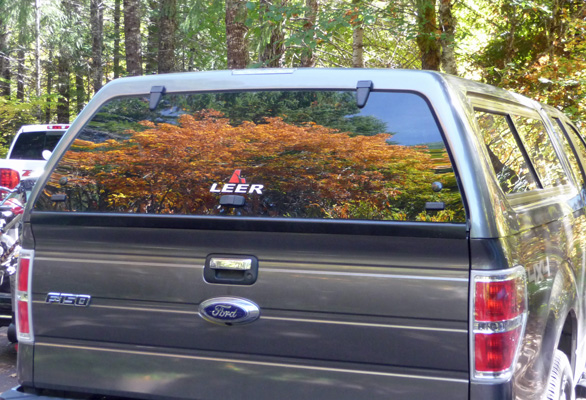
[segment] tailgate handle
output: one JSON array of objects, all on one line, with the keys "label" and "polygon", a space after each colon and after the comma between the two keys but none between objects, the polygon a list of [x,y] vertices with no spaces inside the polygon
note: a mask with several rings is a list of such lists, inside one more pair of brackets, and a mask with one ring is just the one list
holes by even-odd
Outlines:
[{"label": "tailgate handle", "polygon": [[235,270],[250,270],[252,265],[252,259],[248,258],[249,259],[238,259],[224,258],[210,257],[210,268],[214,269]]},{"label": "tailgate handle", "polygon": [[212,254],[207,257],[204,268],[204,280],[209,283],[243,285],[251,285],[256,281],[258,274],[258,260],[252,256],[224,255]]}]

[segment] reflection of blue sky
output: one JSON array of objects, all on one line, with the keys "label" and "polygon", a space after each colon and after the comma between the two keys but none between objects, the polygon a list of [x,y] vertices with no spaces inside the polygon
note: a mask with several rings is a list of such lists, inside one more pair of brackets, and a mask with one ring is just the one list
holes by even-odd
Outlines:
[{"label": "reflection of blue sky", "polygon": [[420,96],[410,93],[393,93],[371,92],[367,104],[358,115],[363,116],[371,115],[387,124],[387,132],[394,136],[390,139],[394,143],[404,145],[413,145],[438,142],[441,138],[437,125],[431,113],[429,106]]}]

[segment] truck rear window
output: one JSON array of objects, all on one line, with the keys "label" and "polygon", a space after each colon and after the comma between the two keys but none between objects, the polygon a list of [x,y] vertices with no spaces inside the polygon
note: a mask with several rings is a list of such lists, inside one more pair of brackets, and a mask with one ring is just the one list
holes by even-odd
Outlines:
[{"label": "truck rear window", "polygon": [[47,131],[40,131],[38,132],[23,132],[18,136],[10,154],[9,158],[12,159],[40,160],[44,160],[42,153],[45,150],[53,151],[59,141],[65,132]]},{"label": "truck rear window", "polygon": [[156,109],[149,111],[149,98],[129,97],[115,99],[105,104],[79,134],[57,165],[35,206],[39,211],[102,212],[297,218],[464,222],[465,214],[454,171],[437,123],[426,101],[414,93],[392,92],[372,92],[365,107],[357,108],[354,91],[259,91],[165,95]]}]

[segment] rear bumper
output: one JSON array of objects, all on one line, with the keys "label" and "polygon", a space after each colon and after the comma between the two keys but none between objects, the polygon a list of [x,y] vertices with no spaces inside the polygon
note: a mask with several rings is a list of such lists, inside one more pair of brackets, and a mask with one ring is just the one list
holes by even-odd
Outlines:
[{"label": "rear bumper", "polygon": [[55,400],[64,399],[66,398],[44,396],[35,394],[25,393],[20,386],[9,390],[1,394],[0,395],[0,400],[26,400],[24,399],[31,400]]},{"label": "rear bumper", "polygon": [[61,395],[66,392],[96,394],[103,396],[130,397],[134,398],[215,399],[234,400],[241,399],[294,400],[302,398],[348,400],[364,399],[375,400],[395,399],[399,400],[431,399],[469,400],[469,384],[466,373],[409,369],[378,366],[290,359],[171,349],[156,349],[143,346],[104,345],[94,346],[87,342],[73,343],[69,340],[67,344],[49,343],[35,343],[35,352],[34,387],[55,390]]}]

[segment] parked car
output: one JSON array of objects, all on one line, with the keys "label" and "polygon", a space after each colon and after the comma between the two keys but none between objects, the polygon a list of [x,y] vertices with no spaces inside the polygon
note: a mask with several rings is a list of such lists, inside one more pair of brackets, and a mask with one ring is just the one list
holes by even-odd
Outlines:
[{"label": "parked car", "polygon": [[194,399],[567,399],[582,389],[580,381],[586,362],[585,320],[586,232],[586,142],[576,126],[561,112],[509,91],[435,72],[390,70],[263,69],[161,75],[115,80],[104,87],[83,110],[55,150],[25,209],[23,246],[17,275],[18,375],[21,386],[0,396],[5,399],[94,396]]}]

